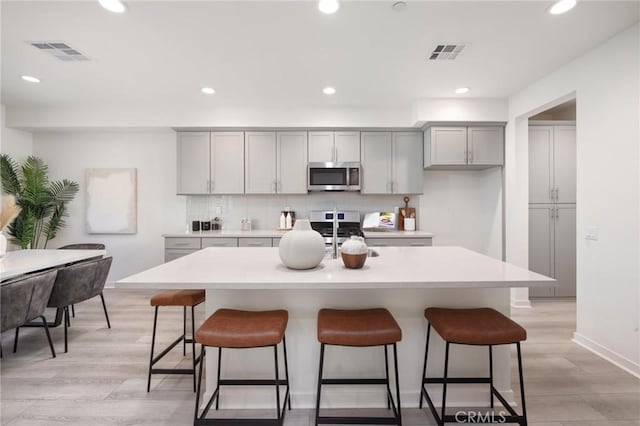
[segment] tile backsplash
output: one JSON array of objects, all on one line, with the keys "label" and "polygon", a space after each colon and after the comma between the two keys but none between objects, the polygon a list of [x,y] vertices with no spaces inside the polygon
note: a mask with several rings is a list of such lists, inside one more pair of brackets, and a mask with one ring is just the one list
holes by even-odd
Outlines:
[{"label": "tile backsplash", "polygon": [[[187,217],[187,227],[193,220],[210,220],[218,216],[222,221],[222,229],[231,230],[236,230],[240,229],[242,219],[246,218],[252,220],[252,229],[276,229],[279,225],[280,212],[287,207],[294,211],[297,219],[307,218],[310,210],[332,210],[335,206],[340,210],[352,210],[359,211],[362,215],[368,212],[381,211],[393,211],[395,207],[404,206],[403,195],[363,195],[354,193],[334,192],[323,192],[304,195],[238,195],[216,196],[188,196],[186,209]],[[418,206],[420,202],[420,196],[414,196],[409,203],[413,206]]]}]

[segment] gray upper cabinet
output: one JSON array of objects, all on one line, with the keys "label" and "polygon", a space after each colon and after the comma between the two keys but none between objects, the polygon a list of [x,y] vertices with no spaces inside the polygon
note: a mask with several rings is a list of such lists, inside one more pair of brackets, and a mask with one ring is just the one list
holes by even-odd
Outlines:
[{"label": "gray upper cabinet", "polygon": [[529,202],[534,204],[545,203],[576,203],[576,139],[575,126],[545,126],[531,125],[529,129]]},{"label": "gray upper cabinet", "polygon": [[423,192],[422,151],[423,140],[420,132],[361,132],[362,175],[361,192],[367,194],[418,194]]},{"label": "gray upper cabinet", "polygon": [[242,194],[244,190],[244,132],[181,132],[177,135],[178,175],[177,194]]},{"label": "gray upper cabinet", "polygon": [[186,132],[177,134],[177,155],[178,159],[177,190],[177,194],[208,194],[210,182],[210,164],[209,160],[210,138],[210,133],[206,132]]},{"label": "gray upper cabinet", "polygon": [[309,132],[308,153],[308,162],[361,162],[360,145],[360,132],[356,131],[314,131]]},{"label": "gray upper cabinet", "polygon": [[250,194],[272,194],[276,193],[277,180],[276,171],[276,132],[246,132],[245,137],[245,193]]},{"label": "gray upper cabinet", "polygon": [[247,132],[245,138],[245,193],[250,194],[307,194],[307,161],[307,132]]},{"label": "gray upper cabinet", "polygon": [[467,146],[468,164],[473,165],[502,165],[504,156],[504,131],[502,127],[467,127]]},{"label": "gray upper cabinet", "polygon": [[244,132],[212,132],[211,137],[210,160],[211,168],[211,172],[210,194],[244,194]]},{"label": "gray upper cabinet", "polygon": [[276,158],[277,192],[283,194],[307,194],[307,132],[277,132],[277,139]]},{"label": "gray upper cabinet", "polygon": [[424,150],[424,168],[465,168],[469,167],[484,168],[503,165],[504,161],[504,128],[499,126],[453,126],[449,127],[435,126],[428,129],[424,132],[425,145]]}]

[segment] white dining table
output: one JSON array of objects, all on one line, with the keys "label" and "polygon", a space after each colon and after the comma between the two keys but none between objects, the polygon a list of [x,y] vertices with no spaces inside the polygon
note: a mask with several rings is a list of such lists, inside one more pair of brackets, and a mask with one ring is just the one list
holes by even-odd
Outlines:
[{"label": "white dining table", "polygon": [[66,250],[52,249],[27,249],[7,252],[0,260],[0,281],[4,281],[21,275],[57,267],[90,259],[104,256],[105,250]]}]

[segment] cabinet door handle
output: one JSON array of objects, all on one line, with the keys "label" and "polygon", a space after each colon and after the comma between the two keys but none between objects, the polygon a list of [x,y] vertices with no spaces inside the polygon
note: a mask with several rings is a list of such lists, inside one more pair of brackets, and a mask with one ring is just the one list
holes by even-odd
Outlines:
[{"label": "cabinet door handle", "polygon": [[426,245],[423,243],[411,243],[410,246],[415,247],[422,247]]},{"label": "cabinet door handle", "polygon": [[468,155],[468,151],[469,150],[465,149],[464,154],[464,163],[468,163],[469,156]]},{"label": "cabinet door handle", "polygon": [[550,195],[549,193],[550,200],[552,200],[553,202],[554,198],[554,190],[552,187],[550,190]]},{"label": "cabinet door handle", "polygon": [[262,247],[265,245],[262,243],[248,243],[247,246],[250,247]]},{"label": "cabinet door handle", "polygon": [[189,246],[189,243],[174,243],[175,246]]},{"label": "cabinet door handle", "polygon": [[474,151],[470,150],[468,152],[468,164],[473,164],[473,152]]},{"label": "cabinet door handle", "polygon": [[215,188],[215,182],[216,181],[212,180],[210,182],[210,191],[208,192],[213,192]]},{"label": "cabinet door handle", "polygon": [[334,141],[333,157],[333,161],[336,162],[338,161],[337,148]]},{"label": "cabinet door handle", "polygon": [[559,200],[559,188],[556,188],[555,191],[555,199],[556,201]]}]

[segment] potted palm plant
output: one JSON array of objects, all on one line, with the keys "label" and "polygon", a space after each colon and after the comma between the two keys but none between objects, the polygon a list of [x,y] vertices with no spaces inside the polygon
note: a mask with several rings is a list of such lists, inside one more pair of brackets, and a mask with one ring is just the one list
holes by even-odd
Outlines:
[{"label": "potted palm plant", "polygon": [[48,241],[54,238],[59,230],[65,226],[64,218],[67,217],[66,204],[73,200],[79,189],[79,185],[73,181],[65,179],[56,181],[49,181],[48,174],[48,168],[42,159],[35,156],[29,156],[21,167],[9,155],[3,154],[0,157],[0,172],[2,189],[4,193],[15,197],[17,205],[21,208],[19,215],[7,228],[11,241],[23,248],[46,248]]}]

